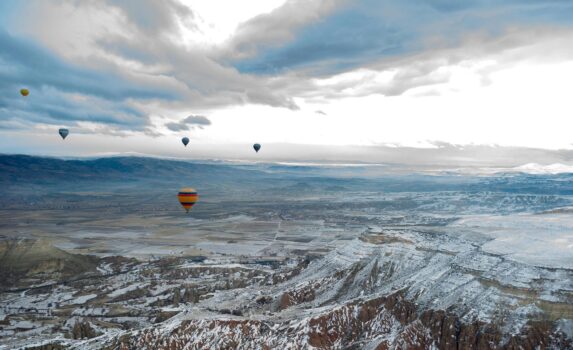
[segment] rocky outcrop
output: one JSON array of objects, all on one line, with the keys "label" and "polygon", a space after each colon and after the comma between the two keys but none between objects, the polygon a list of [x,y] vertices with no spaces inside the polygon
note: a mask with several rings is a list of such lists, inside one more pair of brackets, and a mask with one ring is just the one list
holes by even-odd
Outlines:
[{"label": "rocky outcrop", "polygon": [[175,350],[191,348],[246,349],[271,349],[283,347],[301,349],[360,349],[366,347],[374,349],[428,349],[432,348],[449,350],[468,349],[572,349],[573,345],[564,334],[555,331],[551,322],[533,322],[527,325],[521,333],[504,338],[497,325],[478,321],[465,323],[457,316],[442,310],[429,310],[419,313],[414,303],[405,299],[403,293],[399,292],[388,296],[343,305],[323,314],[300,321],[296,320],[275,323],[244,319],[190,320],[181,323],[168,333],[152,328],[116,341],[110,348],[117,349],[132,349],[149,348],[165,350]]},{"label": "rocky outcrop", "polygon": [[90,339],[95,337],[99,334],[93,329],[89,322],[81,321],[83,322],[76,322],[73,327],[70,333],[69,337],[73,339]]},{"label": "rocky outcrop", "polygon": [[10,289],[16,287],[27,286],[49,280],[56,281],[60,281],[71,278],[86,272],[95,272],[98,262],[98,258],[92,256],[86,255],[71,254],[52,246],[50,242],[42,240],[25,240],[6,240],[0,242],[0,282],[0,290]]},{"label": "rocky outcrop", "polygon": [[25,350],[61,350],[66,349],[66,346],[57,343],[54,343],[50,344],[46,344],[38,346],[28,347],[25,348]]},{"label": "rocky outcrop", "polygon": [[310,287],[305,288],[297,290],[286,292],[282,294],[278,301],[278,307],[277,305],[278,310],[285,310],[291,306],[296,305],[314,300],[315,296],[314,290],[311,285]]}]

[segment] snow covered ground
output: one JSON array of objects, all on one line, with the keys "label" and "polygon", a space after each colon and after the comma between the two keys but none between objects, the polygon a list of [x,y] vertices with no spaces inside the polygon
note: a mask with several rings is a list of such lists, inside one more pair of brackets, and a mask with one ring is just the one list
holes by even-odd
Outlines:
[{"label": "snow covered ground", "polygon": [[475,231],[492,238],[481,247],[484,251],[510,259],[532,265],[558,268],[573,269],[573,216],[567,213],[561,214],[524,214],[501,216],[482,215],[465,217],[450,225],[451,228]]},{"label": "snow covered ground", "polygon": [[[45,215],[32,212],[0,212],[6,223],[5,235],[17,233],[32,238],[51,238],[56,246],[72,253],[95,254],[99,262],[88,274],[60,281],[58,260],[34,267],[30,273],[41,272],[33,281],[51,282],[43,288],[27,284],[25,278],[11,290],[0,294],[0,349],[16,348],[51,340],[79,349],[98,349],[121,338],[133,339],[133,348],[141,348],[142,339],[149,340],[148,349],[173,339],[177,346],[190,342],[202,342],[216,347],[238,341],[263,348],[256,337],[241,337],[242,329],[268,337],[269,344],[286,348],[308,348],[322,332],[332,337],[333,348],[353,345],[364,348],[374,348],[383,342],[396,346],[423,340],[432,330],[419,315],[443,312],[456,319],[449,325],[487,323],[498,329],[503,340],[521,333],[533,322],[547,321],[570,336],[573,313],[573,201],[570,174],[524,176],[516,173],[475,178],[409,175],[403,178],[380,179],[378,185],[365,188],[360,178],[335,186],[320,178],[306,178],[277,189],[273,186],[236,202],[207,198],[204,212],[199,211],[198,218],[178,212],[130,212],[119,205],[102,216],[95,212],[85,216],[82,208],[75,217],[68,211],[55,211]],[[347,340],[339,337],[347,327],[355,327]],[[409,341],[402,338],[421,327]],[[78,336],[92,339],[73,339],[74,328]]]}]

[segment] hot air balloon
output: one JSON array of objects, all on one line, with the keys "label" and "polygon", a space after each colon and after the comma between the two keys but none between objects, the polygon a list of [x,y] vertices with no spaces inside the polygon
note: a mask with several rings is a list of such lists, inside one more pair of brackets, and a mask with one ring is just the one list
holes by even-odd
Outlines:
[{"label": "hot air balloon", "polygon": [[181,205],[183,206],[187,213],[189,212],[198,199],[198,195],[195,189],[191,188],[183,188],[179,191],[178,195],[178,199]]},{"label": "hot air balloon", "polygon": [[189,138],[187,137],[183,137],[182,140],[181,140],[185,147],[186,145],[187,147],[187,145],[189,142]]},{"label": "hot air balloon", "polygon": [[253,145],[254,150],[258,153],[259,149],[260,151],[261,145],[257,143],[256,143]]},{"label": "hot air balloon", "polygon": [[29,90],[24,88],[20,90],[20,94],[25,97],[26,96],[30,95],[29,94]]},{"label": "hot air balloon", "polygon": [[60,128],[59,131],[59,135],[63,138],[61,139],[65,139],[68,136],[69,132],[69,130],[65,128]]}]

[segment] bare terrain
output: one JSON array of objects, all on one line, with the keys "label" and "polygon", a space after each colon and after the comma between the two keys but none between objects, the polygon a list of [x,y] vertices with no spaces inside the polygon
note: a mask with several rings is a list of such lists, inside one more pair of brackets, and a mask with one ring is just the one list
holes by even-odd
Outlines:
[{"label": "bare terrain", "polygon": [[[570,217],[573,196],[573,177],[567,175],[494,174],[486,176],[405,174],[391,169],[350,169],[264,165],[201,164],[184,162],[124,158],[83,161],[69,161],[3,156],[1,160],[2,206],[0,213],[0,349],[314,349],[496,349],[573,348],[573,221]],[[174,197],[179,188],[191,184],[199,190],[200,202],[187,216]]]}]

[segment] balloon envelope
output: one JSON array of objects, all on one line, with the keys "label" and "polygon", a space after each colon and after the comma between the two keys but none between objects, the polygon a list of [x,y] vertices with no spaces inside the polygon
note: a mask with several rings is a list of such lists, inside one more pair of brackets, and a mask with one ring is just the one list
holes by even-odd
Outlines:
[{"label": "balloon envelope", "polygon": [[27,89],[21,89],[20,92],[22,96],[28,96],[29,94],[29,90]]},{"label": "balloon envelope", "polygon": [[198,199],[198,195],[195,189],[191,188],[183,188],[179,191],[178,195],[178,199],[180,203],[186,211],[187,212],[189,212]]},{"label": "balloon envelope", "polygon": [[183,137],[182,140],[182,142],[186,147],[189,142],[189,138],[187,137]]},{"label": "balloon envelope", "polygon": [[61,135],[62,139],[64,139],[68,136],[69,132],[69,130],[64,128],[60,128],[59,131],[60,137]]},{"label": "balloon envelope", "polygon": [[257,143],[256,143],[253,145],[254,150],[258,153],[259,149],[260,151],[261,145]]}]

